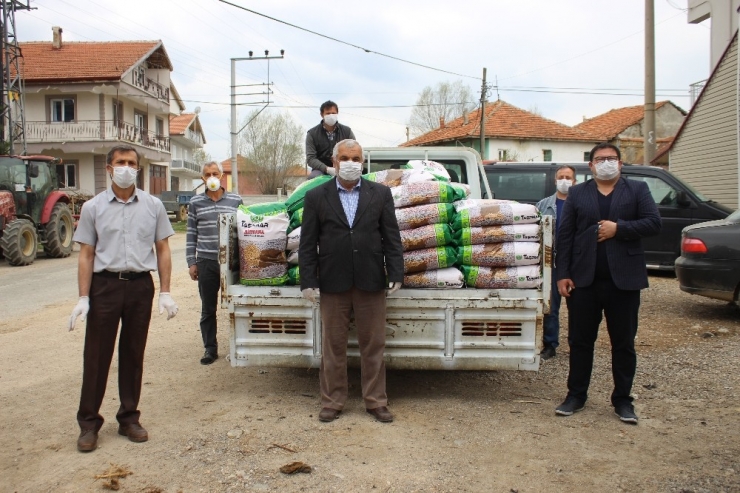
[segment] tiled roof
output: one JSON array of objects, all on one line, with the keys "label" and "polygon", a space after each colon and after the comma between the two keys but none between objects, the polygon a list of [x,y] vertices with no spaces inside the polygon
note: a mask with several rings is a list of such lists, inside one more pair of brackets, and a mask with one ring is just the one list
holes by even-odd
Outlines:
[{"label": "tiled roof", "polygon": [[[629,107],[618,108],[592,118],[586,120],[573,127],[594,135],[599,141],[609,141],[615,138],[621,133],[629,127],[638,123],[644,118],[644,105],[638,105]],[[674,104],[669,101],[662,101],[655,104],[655,109],[657,110],[666,104]]]},{"label": "tiled roof", "polygon": [[[244,169],[248,165],[248,161],[245,157],[241,155],[237,155],[237,164],[240,169]],[[227,158],[221,162],[224,173],[231,173],[231,158]]]},{"label": "tiled roof", "polygon": [[[584,141],[590,142],[595,140],[593,136],[586,132],[540,116],[521,109],[503,101],[499,100],[486,106],[486,118],[485,133],[487,138],[533,139],[541,140]],[[477,138],[480,134],[480,108],[467,115],[467,124],[463,116],[445,124],[444,128],[437,128],[405,143],[401,146],[416,146],[432,144],[461,139]]]},{"label": "tiled roof", "polygon": [[110,80],[120,80],[123,74],[145,57],[148,59],[150,65],[172,70],[172,66],[161,41],[125,41],[123,42],[65,42],[60,49],[54,49],[51,42],[28,42],[20,43],[23,59],[21,69],[25,83],[68,82],[80,82]]},{"label": "tiled roof", "polygon": [[170,135],[183,135],[185,131],[196,118],[196,113],[183,113],[176,116],[170,116],[169,127],[170,131]]}]

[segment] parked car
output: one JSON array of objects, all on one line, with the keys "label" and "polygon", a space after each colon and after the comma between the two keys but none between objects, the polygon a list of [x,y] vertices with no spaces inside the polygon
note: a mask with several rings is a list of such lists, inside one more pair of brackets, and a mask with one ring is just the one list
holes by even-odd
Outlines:
[{"label": "parked car", "polygon": [[[681,253],[681,232],[687,226],[697,223],[726,218],[733,210],[709,199],[669,172],[659,167],[626,164],[621,168],[624,178],[645,181],[658,207],[662,221],[662,229],[661,234],[643,239],[647,266],[651,269],[673,270],[675,261]],[[555,173],[559,167],[566,164],[575,168],[577,182],[581,183],[592,178],[587,162],[575,163],[550,162],[536,163],[525,163],[503,163],[489,164],[484,166],[493,196],[493,198],[513,200],[529,203],[535,203],[541,199],[555,193]]]},{"label": "parked car", "polygon": [[691,294],[737,303],[740,289],[740,209],[723,220],[712,221],[696,224],[685,228],[682,233],[681,256],[676,260],[675,269],[681,290]]}]

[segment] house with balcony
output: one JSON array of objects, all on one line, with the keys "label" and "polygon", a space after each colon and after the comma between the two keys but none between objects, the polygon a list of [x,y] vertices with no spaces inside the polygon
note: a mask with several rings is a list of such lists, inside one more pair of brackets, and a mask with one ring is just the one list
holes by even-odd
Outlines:
[{"label": "house with balcony", "polygon": [[202,183],[201,176],[201,165],[197,162],[196,153],[207,142],[198,116],[199,107],[192,113],[183,112],[184,106],[174,85],[171,85],[172,112],[169,118],[170,149],[172,160],[170,164],[170,182],[171,190],[178,190],[188,191],[192,190]]},{"label": "house with balcony", "polygon": [[162,41],[86,42],[62,42],[62,28],[53,27],[53,42],[20,42],[24,62],[21,66],[21,76],[24,82],[27,153],[55,156],[64,159],[58,173],[60,188],[95,194],[110,186],[110,179],[105,169],[107,154],[112,147],[123,144],[135,146],[141,157],[137,186],[154,194],[170,189],[171,177],[170,101],[171,95],[170,75],[173,67]]}]

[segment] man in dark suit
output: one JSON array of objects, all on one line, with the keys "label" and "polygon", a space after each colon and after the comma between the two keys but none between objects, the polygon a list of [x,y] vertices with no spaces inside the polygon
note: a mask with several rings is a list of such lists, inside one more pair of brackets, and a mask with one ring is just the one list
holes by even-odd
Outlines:
[{"label": "man in dark suit", "polygon": [[603,311],[612,348],[612,369],[614,384],[611,401],[616,413],[623,422],[637,424],[637,419],[630,394],[636,369],[636,356],[634,341],[637,332],[640,290],[649,286],[641,238],[659,234],[661,227],[660,214],[645,182],[620,177],[621,157],[619,149],[612,144],[602,143],[592,149],[589,163],[594,179],[570,188],[568,198],[565,202],[558,232],[558,291],[567,301],[569,321],[570,368],[568,378],[568,393],[564,402],[556,408],[556,414],[568,416],[583,409],[586,401],[593,363],[594,347]]},{"label": "man in dark suit", "polygon": [[321,297],[322,339],[322,357],[320,371],[321,408],[319,421],[329,422],[337,418],[344,406],[348,394],[347,371],[347,346],[350,317],[354,313],[361,359],[361,374],[362,392],[366,410],[382,423],[394,420],[387,406],[385,367],[383,356],[385,346],[386,288],[390,280],[389,294],[399,289],[403,280],[402,246],[390,189],[383,185],[360,179],[364,158],[361,146],[354,140],[348,139],[338,142],[333,151],[333,164],[338,173],[336,178],[308,192],[305,196],[299,252],[302,295],[314,303]]}]

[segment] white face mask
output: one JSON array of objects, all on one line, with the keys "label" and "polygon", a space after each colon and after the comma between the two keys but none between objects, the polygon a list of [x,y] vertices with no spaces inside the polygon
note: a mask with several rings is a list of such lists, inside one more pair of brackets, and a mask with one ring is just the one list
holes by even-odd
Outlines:
[{"label": "white face mask", "polygon": [[128,166],[117,166],[113,168],[113,173],[111,176],[113,182],[119,187],[123,189],[127,189],[133,185],[134,185],[138,173],[138,169],[135,169]]},{"label": "white face mask", "polygon": [[221,183],[219,178],[212,176],[207,178],[206,183],[208,190],[216,192],[221,187]]},{"label": "white face mask", "polygon": [[556,181],[556,187],[558,191],[562,194],[567,194],[569,190],[569,189],[572,185],[572,180],[566,179],[560,179]]},{"label": "white face mask", "polygon": [[336,114],[328,114],[323,117],[323,119],[324,123],[329,126],[334,126],[338,121],[338,115]]},{"label": "white face mask", "polygon": [[362,164],[358,162],[350,161],[342,161],[339,168],[338,175],[342,180],[350,182],[354,182],[360,179],[362,172]]},{"label": "white face mask", "polygon": [[609,161],[599,162],[595,163],[594,166],[597,178],[604,180],[610,180],[616,178],[619,173],[619,168],[617,160],[607,160]]}]

